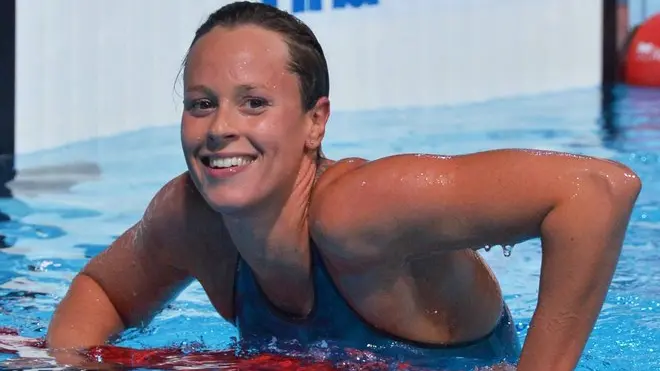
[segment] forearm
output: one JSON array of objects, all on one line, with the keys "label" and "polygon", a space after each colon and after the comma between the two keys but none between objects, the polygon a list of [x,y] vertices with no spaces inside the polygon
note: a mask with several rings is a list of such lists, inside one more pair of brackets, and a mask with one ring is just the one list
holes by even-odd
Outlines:
[{"label": "forearm", "polygon": [[620,193],[604,192],[600,189],[585,190],[559,205],[548,214],[542,225],[542,235],[543,253],[538,305],[533,317],[518,367],[518,371],[569,371],[575,368],[600,311],[619,257],[632,206],[637,195],[634,189]]},{"label": "forearm", "polygon": [[73,348],[84,348],[104,344],[111,337],[121,332],[124,328],[124,324],[120,316],[104,291],[93,279],[85,275],[78,275],[73,281],[66,296],[59,305],[51,320],[46,340],[48,347],[52,349]]}]

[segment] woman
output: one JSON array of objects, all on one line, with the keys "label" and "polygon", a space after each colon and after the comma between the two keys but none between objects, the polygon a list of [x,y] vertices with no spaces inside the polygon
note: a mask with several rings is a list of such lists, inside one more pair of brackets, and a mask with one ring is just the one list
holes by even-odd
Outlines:
[{"label": "woman", "polygon": [[219,314],[236,325],[245,342],[259,342],[272,337],[305,345],[324,340],[359,349],[376,344],[377,353],[417,364],[447,367],[446,359],[459,357],[481,365],[518,361],[518,342],[497,281],[475,250],[491,245],[512,245],[533,237],[542,237],[543,257],[539,303],[519,359],[518,371],[572,370],[576,364],[601,307],[619,255],[631,210],[640,190],[640,181],[631,170],[615,162],[560,153],[517,150],[492,151],[461,156],[399,155],[371,161],[355,158],[333,161],[323,158],[321,144],[330,112],[328,74],[324,54],[312,31],[291,15],[261,3],[237,2],[218,9],[197,31],[185,63],[184,76],[185,93],[181,135],[188,171],[165,185],[154,197],[141,220],[86,266],[75,279],[53,318],[46,341],[54,348],[83,347],[103,343],[126,328],[143,324],[195,278],[200,282]]}]

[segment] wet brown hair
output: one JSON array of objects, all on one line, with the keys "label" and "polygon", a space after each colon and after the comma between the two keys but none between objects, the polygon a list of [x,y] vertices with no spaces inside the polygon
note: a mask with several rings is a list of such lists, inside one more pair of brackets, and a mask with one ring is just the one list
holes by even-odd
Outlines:
[{"label": "wet brown hair", "polygon": [[209,16],[205,22],[197,29],[190,48],[202,37],[216,27],[232,28],[245,25],[254,25],[280,34],[284,39],[289,49],[290,59],[288,67],[290,72],[294,73],[298,78],[303,110],[307,112],[314,107],[320,98],[329,96],[329,76],[327,64],[322,48],[312,30],[296,17],[275,7],[265,4],[246,1],[237,1],[220,8]]}]

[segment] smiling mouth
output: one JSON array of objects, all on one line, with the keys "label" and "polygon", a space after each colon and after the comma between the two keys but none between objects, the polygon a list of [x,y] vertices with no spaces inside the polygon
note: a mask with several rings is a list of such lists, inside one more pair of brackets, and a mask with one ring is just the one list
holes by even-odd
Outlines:
[{"label": "smiling mouth", "polygon": [[243,166],[248,165],[254,162],[256,158],[252,156],[245,156],[223,157],[212,157],[206,156],[201,158],[201,161],[203,165],[212,169],[224,169]]}]

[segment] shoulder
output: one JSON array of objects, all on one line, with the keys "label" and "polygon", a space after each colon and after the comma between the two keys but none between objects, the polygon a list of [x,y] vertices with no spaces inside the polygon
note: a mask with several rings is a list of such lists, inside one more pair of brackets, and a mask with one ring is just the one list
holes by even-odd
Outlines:
[{"label": "shoulder", "polygon": [[220,218],[220,214],[212,210],[199,191],[193,181],[188,172],[184,172],[171,180],[159,189],[150,202],[144,214],[144,218],[155,222],[164,223],[176,221],[181,222],[188,220],[192,217],[203,217],[203,220],[210,218],[217,220]]},{"label": "shoulder", "polygon": [[[454,156],[408,153],[388,156],[369,161],[362,159],[348,159],[337,162],[336,168],[328,170],[328,178],[321,181],[317,193],[313,195],[309,210],[310,233],[317,243],[338,247],[352,244],[375,243],[379,240],[388,242],[395,231],[409,227],[414,230],[420,227],[407,222],[422,218],[417,206],[427,204],[438,204],[437,199],[460,201],[456,196],[457,180],[464,171],[465,160],[469,155]],[[429,188],[433,188],[433,192],[429,192]]]},{"label": "shoulder", "polygon": [[185,218],[186,212],[191,210],[202,209],[205,203],[189,175],[187,171],[172,179],[159,189],[149,203],[142,218],[142,222],[144,225],[162,232],[166,231],[170,224],[180,222]]},{"label": "shoulder", "polygon": [[224,223],[221,215],[212,210],[205,201],[187,171],[174,178],[164,185],[154,196],[147,207],[139,224],[142,236],[145,240],[145,246],[157,247],[159,256],[167,255],[173,260],[183,265],[187,265],[185,262],[197,246],[205,246],[207,238],[219,242],[224,234]]},{"label": "shoulder", "polygon": [[333,162],[329,165],[318,181],[313,194],[313,210],[318,212],[329,203],[334,203],[339,198],[345,199],[354,195],[358,197],[366,189],[372,190],[376,188],[385,189],[393,185],[395,180],[404,180],[408,175],[415,174],[419,175],[424,169],[428,170],[431,162],[436,172],[440,171],[451,172],[453,166],[451,161],[443,161],[445,166],[438,167],[438,159],[447,160],[452,157],[414,154],[400,154],[379,158],[371,161],[361,158],[348,158]]},{"label": "shoulder", "polygon": [[[387,187],[387,183],[378,180],[382,173],[387,173],[386,167],[396,167],[396,164],[391,164],[392,160],[400,156],[380,158],[372,161],[355,157],[347,158],[337,161],[329,161],[321,165],[326,167],[317,181],[312,194],[309,210],[309,218],[310,232],[317,243],[326,239],[328,233],[341,231],[346,232],[347,224],[352,222],[344,216],[350,213],[352,202],[363,190],[365,182],[379,184],[379,187]],[[328,219],[332,219],[333,228],[328,228]]]},{"label": "shoulder", "polygon": [[332,185],[341,180],[343,176],[349,174],[356,169],[368,162],[366,159],[353,157],[336,161],[332,160],[324,160],[319,166],[318,173],[320,174],[315,186],[313,194],[313,199],[318,196],[323,195],[330,185]]}]

